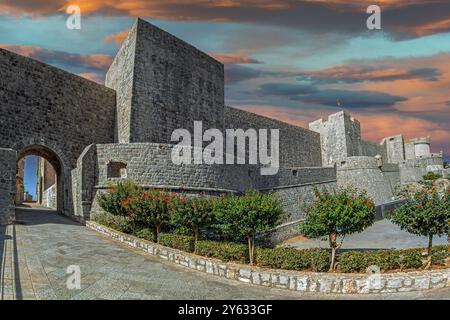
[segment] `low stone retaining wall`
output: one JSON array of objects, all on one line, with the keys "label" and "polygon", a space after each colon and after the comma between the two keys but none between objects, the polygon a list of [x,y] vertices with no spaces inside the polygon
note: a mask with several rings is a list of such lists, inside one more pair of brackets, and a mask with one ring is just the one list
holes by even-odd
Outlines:
[{"label": "low stone retaining wall", "polygon": [[387,293],[415,291],[446,287],[450,286],[450,269],[384,274],[370,274],[320,273],[267,269],[256,267],[223,262],[219,260],[203,257],[163,246],[107,228],[92,221],[87,221],[85,226],[102,234],[135,248],[188,268],[225,278],[251,284],[285,289],[302,292],[339,293]]}]

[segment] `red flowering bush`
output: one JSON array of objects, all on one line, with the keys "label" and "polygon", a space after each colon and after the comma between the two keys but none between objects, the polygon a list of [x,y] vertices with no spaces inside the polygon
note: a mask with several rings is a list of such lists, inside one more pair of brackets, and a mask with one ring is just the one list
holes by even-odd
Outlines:
[{"label": "red flowering bush", "polygon": [[123,208],[122,203],[123,200],[136,194],[140,192],[140,188],[134,182],[130,181],[125,181],[123,182],[118,182],[116,186],[111,186],[107,192],[101,193],[97,196],[97,200],[100,207],[106,212],[115,216],[127,216],[127,211]]},{"label": "red flowering bush", "polygon": [[[316,187],[314,190],[316,197],[311,206],[307,207],[306,212],[306,219],[300,226],[300,232],[306,236],[315,237],[323,237],[327,235],[332,253],[330,267],[330,271],[335,270],[336,250],[342,246],[342,243],[346,235],[362,231],[366,228],[373,224],[375,216],[375,207],[373,201],[367,196],[365,192],[359,192],[352,188],[343,188],[331,193],[325,189],[321,192]],[[342,237],[340,243],[338,243],[338,237]]]},{"label": "red flowering bush", "polygon": [[122,206],[126,211],[129,217],[136,223],[144,227],[150,228],[154,231],[156,240],[159,244],[159,237],[162,225],[169,223],[172,204],[176,194],[152,189],[153,190],[141,191],[122,200]]}]

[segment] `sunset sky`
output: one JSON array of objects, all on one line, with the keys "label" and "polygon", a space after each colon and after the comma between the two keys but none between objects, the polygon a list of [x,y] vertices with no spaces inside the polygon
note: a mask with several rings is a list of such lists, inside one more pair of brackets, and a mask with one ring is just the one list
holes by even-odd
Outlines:
[{"label": "sunset sky", "polygon": [[[126,34],[138,16],[166,30],[213,56],[225,64],[226,76],[226,104],[306,127],[309,122],[345,108],[361,121],[363,138],[378,142],[384,137],[402,132],[407,139],[419,136],[431,136],[433,153],[443,150],[448,160],[450,152],[450,0],[394,0],[374,1],[310,0],[306,1],[230,0],[211,1],[207,0],[92,0],[69,1],[61,0],[31,1],[23,0],[0,0],[0,47],[43,61],[98,82],[103,82],[105,73]],[[382,30],[367,30],[366,25],[366,7],[373,4],[381,6]],[[66,7],[71,4],[80,5],[82,30],[66,29]],[[341,107],[336,106],[339,99]]]}]

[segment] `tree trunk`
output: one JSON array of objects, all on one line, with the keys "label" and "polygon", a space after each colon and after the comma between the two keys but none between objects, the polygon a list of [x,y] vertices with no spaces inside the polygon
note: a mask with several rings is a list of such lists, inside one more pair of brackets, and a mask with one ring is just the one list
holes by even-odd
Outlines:
[{"label": "tree trunk", "polygon": [[427,263],[425,267],[425,269],[430,269],[432,262],[432,245],[433,235],[429,235],[429,238],[427,252]]},{"label": "tree trunk", "polygon": [[331,250],[332,255],[331,256],[331,261],[330,265],[329,272],[333,272],[335,268],[336,250],[337,245],[336,247],[337,234],[335,233],[333,233],[329,235],[329,243]]},{"label": "tree trunk", "polygon": [[160,234],[161,224],[162,223],[156,225],[156,240],[159,245],[160,238]]},{"label": "tree trunk", "polygon": [[198,228],[194,228],[194,253],[197,254],[197,245],[199,236],[199,232]]},{"label": "tree trunk", "polygon": [[249,255],[250,265],[253,265],[254,263],[254,239],[253,235],[250,235],[246,238],[248,238],[248,247]]}]

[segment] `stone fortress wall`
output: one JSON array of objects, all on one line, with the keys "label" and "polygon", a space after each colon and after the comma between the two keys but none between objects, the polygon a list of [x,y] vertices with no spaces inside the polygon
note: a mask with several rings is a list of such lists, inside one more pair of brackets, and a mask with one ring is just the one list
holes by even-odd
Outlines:
[{"label": "stone fortress wall", "polygon": [[308,128],[321,134],[322,156],[324,166],[336,165],[337,186],[353,186],[366,191],[373,198],[376,205],[388,203],[394,200],[397,188],[403,184],[420,180],[426,173],[431,171],[443,174],[443,155],[430,153],[430,137],[416,138],[406,144],[402,135],[397,135],[385,138],[378,144],[362,140],[361,136],[360,123],[345,111],[342,111],[329,116],[327,120],[320,119],[310,123]]},{"label": "stone fortress wall", "polygon": [[72,186],[70,174],[70,170],[76,165],[76,160],[86,146],[92,143],[109,143],[114,141],[114,115],[116,95],[114,91],[106,87],[59,69],[29,58],[24,57],[0,48],[0,148],[10,148],[16,150],[20,159],[33,149],[46,153],[52,153],[60,168],[60,200],[58,209],[70,216],[72,209],[72,204],[70,195]]},{"label": "stone fortress wall", "polygon": [[300,220],[304,218],[304,204],[313,197],[312,190],[314,185],[323,186],[334,188],[336,184],[336,174],[334,168],[306,167],[280,168],[279,174],[272,176],[261,176],[257,165],[201,165],[195,164],[178,166],[171,161],[171,152],[174,145],[155,143],[130,143],[128,144],[100,144],[88,146],[78,160],[77,168],[73,170],[72,175],[75,202],[76,204],[74,215],[80,220],[87,220],[92,216],[102,211],[94,200],[98,193],[103,192],[110,186],[118,182],[128,179],[135,181],[141,186],[149,188],[158,188],[175,192],[194,194],[204,193],[211,196],[239,194],[251,189],[255,189],[265,192],[276,192],[290,216],[284,225],[280,227],[277,236],[284,238],[296,233],[296,226]]},{"label": "stone fortress wall", "polygon": [[14,203],[16,184],[16,172],[17,154],[15,150],[9,149],[0,148],[0,217],[0,226],[2,225],[11,223],[14,219],[15,215]]},{"label": "stone fortress wall", "polygon": [[[0,50],[0,69],[6,73],[0,81],[1,130],[0,147],[14,149],[18,152],[30,146],[45,148],[44,156],[54,155],[52,164],[59,168],[58,202],[64,201],[62,212],[80,221],[88,220],[101,210],[95,200],[98,193],[103,192],[112,184],[128,179],[134,180],[142,186],[195,194],[203,192],[209,195],[238,194],[250,189],[277,193],[290,217],[278,229],[276,238],[280,240],[297,233],[297,225],[304,217],[304,207],[311,199],[314,186],[332,188],[341,185],[353,184],[368,191],[378,205],[391,200],[393,187],[400,182],[442,164],[442,156],[428,156],[422,140],[412,146],[404,143],[402,136],[388,137],[378,144],[362,140],[359,122],[343,111],[329,116],[328,121],[320,120],[310,123],[309,130],[226,106],[224,102],[224,82],[223,65],[185,42],[138,18],[106,75],[105,87],[33,60]],[[280,129],[280,167],[277,175],[261,176],[259,165],[175,165],[171,160],[172,143],[170,137],[173,130],[180,128],[193,132],[193,121],[203,121],[203,129]],[[9,165],[15,165],[18,157],[12,157]]]}]

